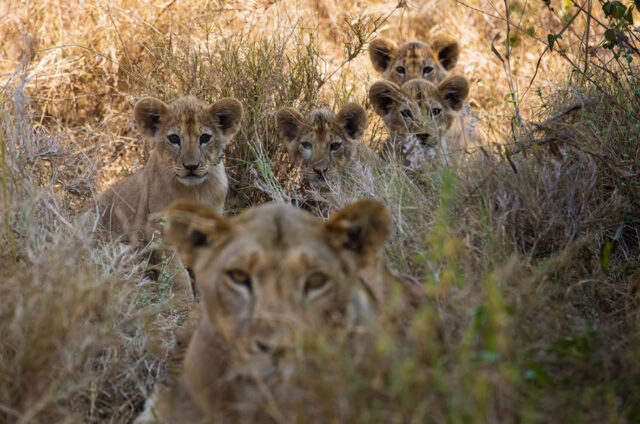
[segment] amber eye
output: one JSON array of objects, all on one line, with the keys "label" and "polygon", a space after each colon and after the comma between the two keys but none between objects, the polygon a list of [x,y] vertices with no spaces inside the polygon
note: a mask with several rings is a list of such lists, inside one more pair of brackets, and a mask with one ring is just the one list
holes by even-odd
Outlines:
[{"label": "amber eye", "polygon": [[428,74],[432,72],[433,71],[433,67],[429,66],[425,66],[423,69],[423,74]]},{"label": "amber eye", "polygon": [[337,151],[342,145],[342,143],[338,142],[334,142],[329,145],[331,151]]},{"label": "amber eye", "polygon": [[441,112],[442,110],[439,108],[432,108],[431,112],[432,116],[438,116]]},{"label": "amber eye", "polygon": [[404,67],[403,66],[399,66],[395,68],[395,71],[399,74],[405,74],[406,71]]},{"label": "amber eye", "polygon": [[413,114],[410,109],[405,109],[400,112],[402,116],[409,119],[413,119]]},{"label": "amber eye", "polygon": [[227,276],[230,278],[233,283],[246,289],[250,292],[252,291],[252,287],[251,280],[250,276],[245,272],[238,269],[234,269],[227,272]]},{"label": "amber eye", "polygon": [[304,290],[305,294],[308,294],[314,291],[317,291],[323,288],[326,284],[328,280],[328,276],[321,272],[315,272],[308,277],[305,283]]},{"label": "amber eye", "polygon": [[180,145],[181,141],[179,136],[175,134],[172,134],[167,137],[169,142],[172,144],[176,145]]},{"label": "amber eye", "polygon": [[312,144],[308,142],[302,142],[301,144],[304,149],[308,150],[312,149]]},{"label": "amber eye", "polygon": [[207,134],[202,134],[199,139],[200,144],[205,144],[209,142],[211,138],[211,135]]}]

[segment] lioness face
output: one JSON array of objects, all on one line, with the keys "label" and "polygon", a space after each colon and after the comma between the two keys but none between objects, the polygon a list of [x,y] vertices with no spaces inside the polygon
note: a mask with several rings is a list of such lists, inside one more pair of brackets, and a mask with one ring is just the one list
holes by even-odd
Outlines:
[{"label": "lioness face", "polygon": [[377,38],[370,43],[369,52],[371,61],[375,69],[382,74],[383,78],[398,85],[417,78],[436,83],[442,81],[456,64],[459,56],[459,46],[456,40],[449,37],[438,37],[430,43],[418,41],[409,41],[402,44],[398,47],[393,41],[382,38]]},{"label": "lioness face", "polygon": [[243,113],[242,105],[236,100],[231,98],[222,99],[212,105],[208,105],[191,96],[186,96],[167,104],[157,99],[149,97],[141,99],[136,105],[134,111],[136,125],[139,131],[153,142],[168,176],[187,186],[194,186],[202,183],[206,180],[211,167],[217,166],[221,161],[224,150],[233,135],[238,131]]},{"label": "lioness face", "polygon": [[285,204],[269,204],[250,209],[235,217],[227,219],[196,203],[185,201],[175,202],[168,210],[167,234],[170,242],[176,245],[186,264],[192,267],[199,285],[208,323],[232,350],[235,365],[249,364],[262,367],[261,371],[273,370],[273,360],[291,345],[295,335],[331,323],[344,325],[345,314],[357,291],[362,289],[358,273],[377,253],[390,233],[390,218],[384,207],[375,201],[365,199],[334,214],[326,223],[307,212]]},{"label": "lioness face", "polygon": [[336,114],[329,110],[323,109],[314,109],[305,116],[293,108],[282,108],[277,114],[277,125],[279,136],[285,144],[290,156],[301,168],[303,181],[309,182],[313,186],[322,185],[325,180],[333,177],[347,166],[352,159],[357,145],[366,125],[366,113],[363,107],[355,103],[349,103]]},{"label": "lioness face", "polygon": [[[392,139],[406,156],[410,150],[419,148],[426,152],[434,147],[451,126],[456,111],[460,110],[464,101],[468,95],[469,87],[467,80],[461,76],[449,76],[437,85],[421,79],[415,79],[407,82],[401,87],[387,81],[378,81],[371,86],[369,92],[369,98],[377,114],[381,116],[390,133]],[[430,150],[426,155],[433,156]]]}]

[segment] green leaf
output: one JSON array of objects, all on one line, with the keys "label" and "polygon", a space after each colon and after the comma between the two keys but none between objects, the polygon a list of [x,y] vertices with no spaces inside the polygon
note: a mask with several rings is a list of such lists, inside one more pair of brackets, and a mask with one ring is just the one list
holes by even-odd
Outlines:
[{"label": "green leaf", "polygon": [[608,238],[603,244],[601,248],[600,256],[601,268],[602,271],[607,271],[609,264],[611,255],[613,248],[613,244]]},{"label": "green leaf", "polygon": [[606,30],[604,34],[606,40],[613,44],[615,44],[617,40],[616,30],[611,28],[610,28]]},{"label": "green leaf", "polygon": [[628,8],[622,4],[618,0],[614,1],[607,2],[602,6],[605,16],[614,18],[615,19],[622,19],[625,14]]},{"label": "green leaf", "polygon": [[547,39],[550,51],[553,51],[553,46],[555,42],[556,38],[557,37],[553,34],[548,34],[547,37]]}]

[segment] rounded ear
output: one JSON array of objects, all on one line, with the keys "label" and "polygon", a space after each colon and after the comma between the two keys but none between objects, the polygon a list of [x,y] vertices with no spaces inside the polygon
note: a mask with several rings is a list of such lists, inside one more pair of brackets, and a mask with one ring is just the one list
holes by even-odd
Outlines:
[{"label": "rounded ear", "polygon": [[438,86],[438,90],[452,109],[458,111],[462,108],[463,101],[466,99],[469,93],[469,85],[467,80],[465,77],[456,75],[457,76],[450,76],[444,79]]},{"label": "rounded ear", "polygon": [[433,51],[436,53],[438,60],[444,69],[448,71],[455,67],[458,60],[460,51],[458,42],[454,38],[447,36],[439,36],[431,43]]},{"label": "rounded ear", "polygon": [[194,267],[199,251],[211,245],[215,240],[229,233],[231,227],[229,221],[202,204],[187,200],[179,200],[174,202],[168,207],[166,214],[168,221],[164,231],[169,242],[176,247],[184,263],[188,266]]},{"label": "rounded ear", "polygon": [[387,115],[393,106],[399,102],[402,97],[400,90],[395,84],[388,81],[377,81],[369,88],[369,98],[373,106],[375,111],[379,116],[383,116]]},{"label": "rounded ear", "polygon": [[164,117],[168,111],[168,105],[159,99],[152,97],[145,97],[137,102],[134,108],[134,118],[136,126],[139,132],[148,137],[153,137],[157,131]]},{"label": "rounded ear", "polygon": [[218,128],[225,137],[231,137],[239,130],[243,115],[243,108],[241,103],[237,99],[231,98],[223,98],[213,104],[208,108]]},{"label": "rounded ear", "polygon": [[366,126],[367,118],[366,111],[360,104],[351,102],[347,104],[338,112],[337,117],[338,122],[345,130],[348,136],[357,141],[362,135]]},{"label": "rounded ear", "polygon": [[276,124],[279,137],[287,143],[295,139],[298,135],[301,126],[304,121],[303,115],[295,109],[287,107],[279,110],[276,116]]},{"label": "rounded ear", "polygon": [[385,72],[391,64],[391,61],[397,50],[397,46],[393,41],[383,38],[376,38],[369,43],[369,52],[370,58],[375,70],[381,73]]},{"label": "rounded ear", "polygon": [[363,267],[375,256],[389,237],[391,229],[391,218],[384,205],[374,200],[366,199],[349,205],[332,215],[325,225],[330,244],[337,249],[352,256],[358,266]]}]

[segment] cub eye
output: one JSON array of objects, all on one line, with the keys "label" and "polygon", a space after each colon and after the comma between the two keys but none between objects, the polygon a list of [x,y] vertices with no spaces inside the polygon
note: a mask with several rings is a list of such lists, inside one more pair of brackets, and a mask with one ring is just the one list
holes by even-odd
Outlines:
[{"label": "cub eye", "polygon": [[425,66],[423,69],[423,74],[428,74],[432,72],[434,68],[430,66]]},{"label": "cub eye", "polygon": [[245,272],[238,269],[234,269],[227,272],[227,276],[230,278],[233,283],[246,289],[250,292],[252,291],[252,286],[250,276]]},{"label": "cub eye", "polygon": [[312,149],[312,144],[308,142],[302,142],[301,144],[303,148],[308,150]]},{"label": "cub eye", "polygon": [[406,70],[405,71],[405,67],[401,66],[399,66],[395,68],[395,71],[399,74],[405,74]]},{"label": "cub eye", "polygon": [[200,144],[205,144],[209,142],[211,138],[211,135],[207,134],[202,134],[199,139]]},{"label": "cub eye", "polygon": [[330,151],[337,151],[342,145],[342,143],[338,142],[334,142],[332,143],[331,143],[329,147],[330,147]]},{"label": "cub eye", "polygon": [[431,111],[432,116],[438,116],[441,112],[442,110],[439,108],[432,108]]},{"label": "cub eye", "polygon": [[172,134],[167,137],[170,143],[176,145],[180,145],[181,141],[179,136],[175,134]]},{"label": "cub eye", "polygon": [[326,284],[328,280],[328,276],[321,272],[315,272],[308,277],[305,283],[304,290],[305,294],[322,289]]},{"label": "cub eye", "polygon": [[402,116],[406,118],[413,119],[413,115],[410,109],[405,109],[400,112]]}]

